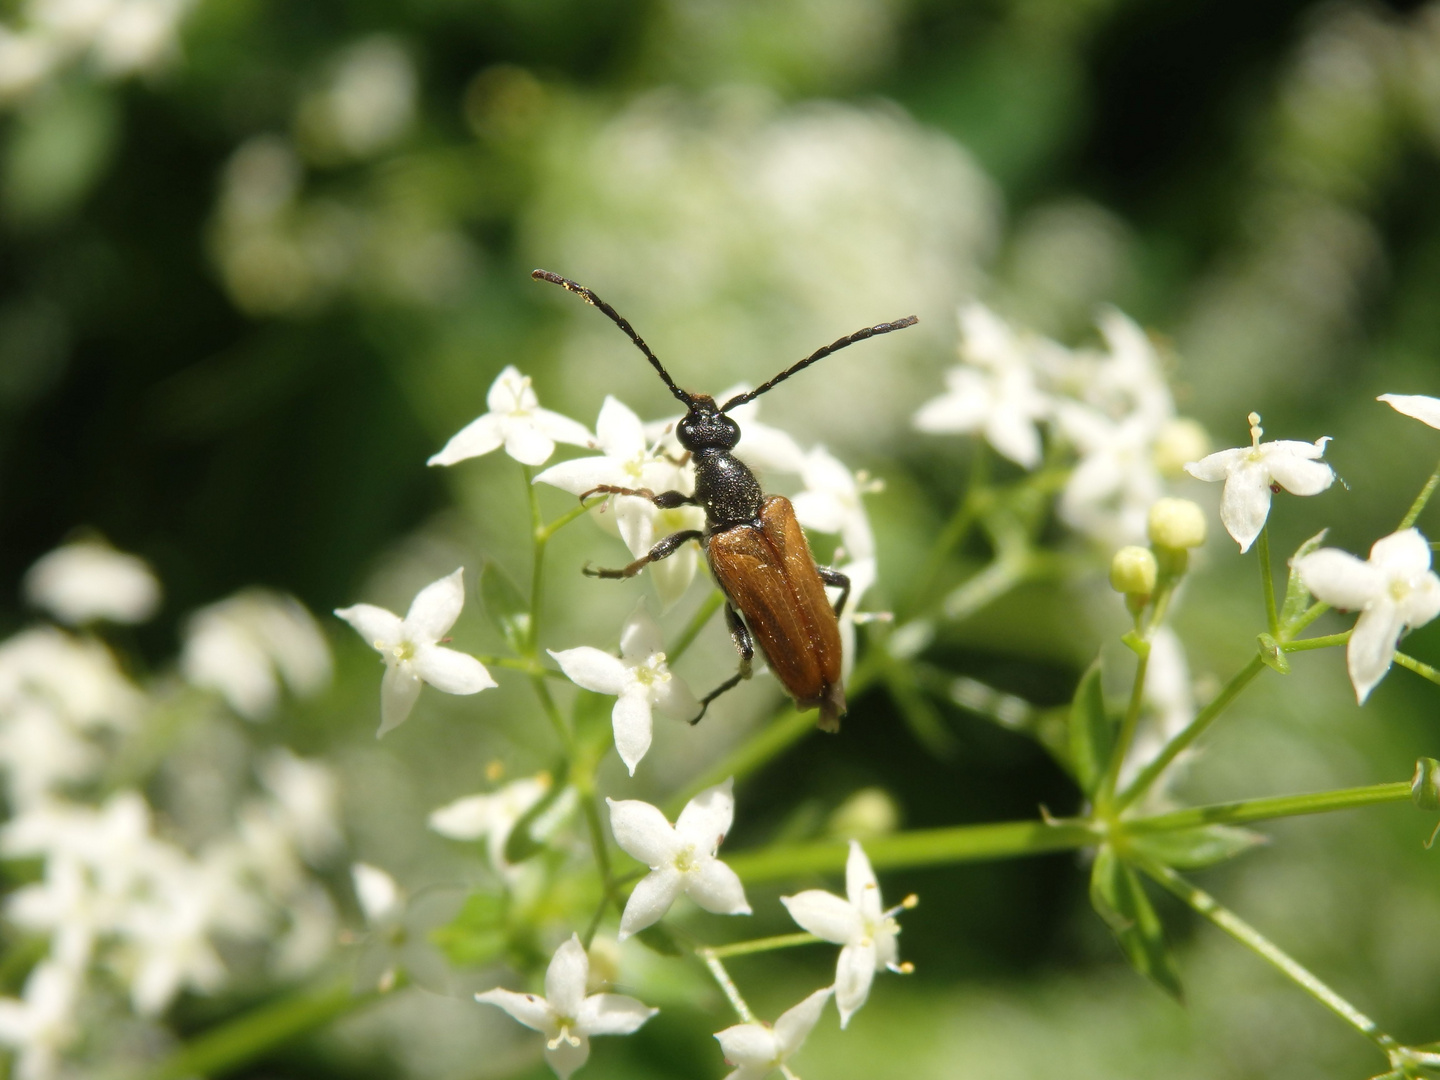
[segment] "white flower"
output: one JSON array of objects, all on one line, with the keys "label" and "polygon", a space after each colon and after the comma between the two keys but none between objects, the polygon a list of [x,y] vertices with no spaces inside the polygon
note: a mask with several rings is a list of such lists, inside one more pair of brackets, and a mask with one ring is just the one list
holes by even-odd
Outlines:
[{"label": "white flower", "polygon": [[331,659],[326,639],[308,610],[291,596],[253,587],[193,613],[187,621],[180,665],[183,676],[192,684],[217,691],[236,713],[253,722],[268,717],[278,705],[281,681],[300,697],[316,694],[330,683]]},{"label": "white flower", "polygon": [[108,728],[122,731],[131,729],[145,706],[144,696],[123,674],[113,655],[100,642],[76,637],[52,627],[39,627],[17,634],[0,645],[0,711],[8,710],[23,699],[32,698],[54,706],[69,722],[85,730]]},{"label": "white flower", "polygon": [[1058,407],[1057,425],[1081,455],[1070,474],[1059,502],[1059,514],[1067,524],[1093,539],[1114,546],[1145,541],[1148,510],[1164,491],[1154,452],[1157,430],[1151,418],[1137,411],[1117,420],[1091,406],[1069,402]]},{"label": "white flower", "polygon": [[981,432],[996,451],[1028,470],[1040,464],[1042,447],[1037,423],[1051,411],[1048,398],[1038,390],[1026,348],[1002,319],[978,302],[960,308],[961,353],[967,363],[946,373],[947,393],[923,406],[915,415],[913,423],[919,431],[935,434]]},{"label": "white flower", "polygon": [[[517,779],[491,793],[468,796],[454,801],[433,811],[428,818],[429,827],[442,835],[455,840],[472,841],[485,839],[491,864],[502,873],[512,869],[504,856],[506,845],[517,822],[547,794],[553,783],[549,774],[543,772],[533,777]],[[532,824],[531,835],[541,838],[561,822],[577,804],[574,788],[566,788],[553,805]]]},{"label": "white flower", "polygon": [[1312,443],[1284,440],[1261,444],[1260,416],[1252,412],[1248,418],[1251,427],[1252,447],[1222,450],[1184,467],[1189,474],[1205,481],[1226,481],[1221,501],[1221,521],[1242,552],[1248,551],[1264,526],[1270,506],[1272,484],[1277,484],[1293,494],[1305,496],[1317,494],[1327,489],[1334,480],[1333,469],[1319,461],[1329,437],[1323,437]]},{"label": "white flower", "polygon": [[358,990],[389,992],[401,972],[417,983],[437,993],[449,992],[449,968],[444,958],[430,940],[431,931],[453,919],[463,898],[441,890],[422,892],[412,900],[388,873],[369,864],[355,863],[352,867],[352,884],[370,933],[365,948],[356,967],[355,983]]},{"label": "white flower", "polygon": [[[558,463],[537,475],[534,482],[550,484],[578,496],[603,485],[649,490],[657,494],[671,490],[693,490],[693,468],[678,466],[664,451],[660,439],[653,445],[637,415],[617,399],[607,396],[597,420],[596,440],[605,454]],[[632,554],[638,557],[649,551],[657,540],[676,531],[702,528],[705,516],[700,508],[687,506],[664,510],[642,497],[616,496],[597,508],[591,517],[602,524],[611,519]],[[698,548],[688,543],[668,558],[647,568],[665,609],[678,600],[692,582],[698,563]]]},{"label": "white flower", "polygon": [[833,985],[817,991],[781,1015],[772,1026],[757,1022],[736,1025],[715,1034],[727,1063],[737,1067],[724,1080],[761,1080],[777,1069],[781,1069],[801,1046],[821,1016],[825,1003],[834,991]]},{"label": "white flower", "polygon": [[589,959],[577,936],[573,935],[557,949],[547,971],[544,997],[496,988],[474,996],[477,1001],[501,1008],[522,1024],[543,1034],[547,1039],[546,1060],[561,1080],[565,1080],[588,1060],[590,1036],[632,1034],[659,1011],[631,997],[606,993],[585,995],[589,971]]},{"label": "white flower", "polygon": [[699,712],[699,703],[685,681],[669,671],[665,661],[659,627],[647,612],[643,599],[630,614],[621,631],[621,654],[619,658],[589,646],[550,652],[566,676],[582,688],[617,697],[612,719],[616,749],[631,774],[650,747],[652,736],[652,705],[676,717],[691,719]]},{"label": "white flower", "polygon": [[796,517],[803,526],[827,533],[839,533],[847,556],[853,559],[863,559],[875,556],[874,536],[861,496],[880,490],[880,485],[862,473],[854,474],[822,446],[817,446],[804,456],[800,474],[805,488],[792,499]]},{"label": "white flower", "polygon": [[342,845],[343,840],[338,823],[339,795],[338,779],[326,765],[318,761],[300,758],[284,747],[278,747],[267,754],[256,769],[261,781],[272,797],[278,819],[305,859],[313,864],[321,864]]},{"label": "white flower", "polygon": [[794,896],[781,898],[791,915],[802,928],[823,939],[843,946],[838,959],[835,988],[842,1029],[867,999],[875,972],[884,969],[906,973],[910,966],[897,964],[899,926],[894,917],[899,910],[915,905],[913,896],[894,909],[883,910],[880,890],[871,865],[858,841],[851,840],[846,872],[847,900],[821,890],[808,890]]},{"label": "white flower", "polygon": [[69,543],[42,556],[26,573],[23,584],[27,601],[34,606],[45,609],[63,623],[77,625],[103,619],[124,624],[142,623],[153,615],[160,602],[160,585],[147,564],[137,556],[121,553],[102,541],[92,539]]},{"label": "white flower", "polygon": [[350,623],[383,657],[387,668],[381,686],[382,721],[377,738],[403,723],[413,707],[424,682],[450,694],[469,695],[497,685],[483,665],[474,658],[438,644],[458,618],[464,603],[463,567],[420,590],[403,620],[387,610],[365,603],[334,611],[337,616]]},{"label": "white flower", "polygon": [[1412,527],[1376,541],[1366,562],[1338,549],[1325,548],[1297,559],[1294,565],[1307,589],[1318,599],[1337,608],[1360,611],[1347,647],[1347,666],[1358,700],[1362,704],[1390,667],[1399,638],[1405,630],[1424,625],[1440,614],[1440,579],[1431,570],[1431,552],[1427,540]]},{"label": "white flower", "polygon": [[82,1034],[75,1014],[80,988],[80,973],[47,959],[36,965],[27,978],[22,999],[0,998],[0,1044],[16,1050],[15,1080],[49,1080],[57,1074],[60,1054]]},{"label": "white flower", "polygon": [[489,453],[503,445],[510,456],[523,464],[537,466],[545,462],[554,451],[556,442],[585,446],[592,443],[590,433],[580,424],[562,415],[540,407],[529,377],[521,375],[515,367],[507,366],[494,381],[487,394],[489,412],[477,418],[450,439],[443,449],[428,459],[428,465],[449,465]]},{"label": "white flower", "polygon": [[733,778],[703,791],[688,802],[673,828],[659,809],[640,800],[606,800],[610,808],[612,831],[620,848],[652,869],[635,887],[622,914],[618,939],[623,939],[657,922],[683,892],[706,910],[719,914],[751,914],[741,882],[735,873],[715,855],[734,819]]},{"label": "white flower", "polygon": [[[842,646],[842,681],[848,682],[855,663],[856,645],[856,623],[876,617],[871,613],[858,611],[858,607],[867,592],[875,585],[877,578],[877,565],[874,556],[847,563],[838,569],[850,579],[850,591],[845,608],[838,619]],[[838,598],[839,588],[827,586],[827,595],[832,595],[832,600]]]},{"label": "white flower", "polygon": [[1423,395],[1408,395],[1387,394],[1378,396],[1377,400],[1388,404],[1399,413],[1419,420],[1433,428],[1440,428],[1440,399]]}]

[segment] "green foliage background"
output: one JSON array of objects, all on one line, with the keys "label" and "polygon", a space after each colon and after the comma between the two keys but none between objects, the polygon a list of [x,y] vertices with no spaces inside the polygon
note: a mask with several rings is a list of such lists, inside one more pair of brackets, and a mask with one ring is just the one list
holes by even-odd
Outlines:
[{"label": "green foliage background", "polygon": [[[1327,524],[1331,543],[1359,552],[1393,528],[1437,456],[1435,434],[1373,403],[1376,393],[1437,393],[1440,355],[1440,6],[1411,4],[885,0],[653,0],[414,0],[407,4],[201,0],[183,24],[179,56],[153,77],[108,82],[80,64],[0,115],[0,630],[26,624],[16,582],[33,559],[82,526],[154,563],[168,590],[164,616],[135,641],[152,664],[172,655],[183,613],[255,581],[291,590],[319,613],[361,599],[399,607],[429,564],[492,558],[522,574],[524,509],[514,463],[494,458],[443,474],[423,461],[483,407],[485,388],[507,362],[534,376],[543,402],[589,424],[607,391],[651,417],[668,414],[663,389],[602,320],[527,280],[535,264],[584,280],[628,315],[685,384],[709,391],[768,376],[802,347],[919,308],[926,333],[886,354],[845,353],[799,392],[766,398],[767,421],[838,447],[889,485],[873,502],[884,591],[903,599],[914,559],[959,497],[968,446],[905,435],[903,417],[937,389],[954,347],[953,307],[971,294],[1068,343],[1087,341],[1095,305],[1113,302],[1174,346],[1182,411],[1207,423],[1218,446],[1243,443],[1250,408],[1275,438],[1336,437],[1327,456],[1347,483],[1316,500],[1283,500],[1271,525],[1281,554]],[[886,895],[921,894],[901,941],[918,974],[883,982],[843,1039],[826,1025],[801,1060],[804,1076],[1311,1077],[1379,1072],[1371,1049],[1250,956],[1161,902],[1178,935],[1189,1004],[1182,1010],[1132,974],[1086,901],[1085,867],[1058,857],[886,876]],[[1277,824],[1272,845],[1204,878],[1209,887],[1395,1031],[1416,1042],[1440,1035],[1440,879],[1413,809],[1389,808]],[[821,217],[826,252],[766,253],[701,158],[665,198],[630,201],[598,180],[594,162],[635,147],[600,134],[647,107],[742,170],[755,144],[744,116],[871,116],[972,163],[971,209],[938,205],[947,192],[874,190],[887,218]],[[1079,795],[1035,745],[951,706],[927,742],[880,691],[860,700],[841,739],[806,739],[744,789],[735,847],[809,827],[858,786],[886,787],[914,827],[1071,812]],[[541,768],[520,691],[434,701],[377,749],[374,657],[341,626],[338,690],[278,722],[272,735],[342,765],[356,852],[414,877],[455,875],[453,852],[422,830],[426,810],[475,787],[487,759]],[[1268,678],[1214,734],[1185,791],[1199,801],[1405,778],[1416,755],[1437,752],[1436,689],[1396,670],[1361,711],[1331,653],[1297,655],[1290,679]],[[938,643],[945,665],[1045,706],[1062,702],[1122,612],[1099,578],[1011,595]],[[342,272],[305,292],[226,276],[222,178],[238,147],[265,136],[301,147],[294,228],[342,211],[340,233],[360,245]],[[502,1076],[532,1059],[494,1053],[495,1018],[410,998],[281,1053],[250,1076]],[[346,157],[306,127],[305,113],[343,49],[382,33],[405,51],[419,79],[415,122],[382,150]],[[1262,625],[1253,567],[1218,535],[1176,619],[1198,676],[1229,677]],[[706,1017],[679,1009],[598,1050],[586,1076],[721,1076]],[[862,280],[876,238],[954,227],[970,265],[884,265],[884,293],[804,305],[811,279]],[[734,964],[768,1015],[825,980],[828,957],[785,955]],[[567,641],[605,646],[631,600],[555,588]],[[683,229],[734,234],[724,296],[691,289],[684,252],[710,250]],[[459,243],[420,288],[395,284],[416,242],[437,232]],[[614,543],[573,528],[558,546],[556,567],[577,566]],[[729,664],[718,625],[691,659],[699,682]],[[1440,644],[1434,627],[1411,638],[1406,650],[1434,664]],[[479,649],[487,631],[468,610],[456,638]],[[217,1007],[192,1002],[182,1020],[202,1027]]]}]

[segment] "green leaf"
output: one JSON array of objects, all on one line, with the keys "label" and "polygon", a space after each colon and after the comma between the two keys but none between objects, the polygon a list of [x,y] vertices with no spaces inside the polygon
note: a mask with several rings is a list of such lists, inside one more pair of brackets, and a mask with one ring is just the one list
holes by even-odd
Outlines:
[{"label": "green leaf", "polygon": [[1260,659],[1269,667],[1282,675],[1289,674],[1290,668],[1288,658],[1276,640],[1268,633],[1263,632],[1257,636],[1257,641]]},{"label": "green leaf", "polygon": [[1069,749],[1072,768],[1077,781],[1086,794],[1093,794],[1105,771],[1115,740],[1115,724],[1106,711],[1102,692],[1100,663],[1098,658],[1082,677],[1072,701],[1069,722]]},{"label": "green leaf", "polygon": [[1182,870],[1200,869],[1232,858],[1258,845],[1268,843],[1268,837],[1253,830],[1232,826],[1214,824],[1192,828],[1160,832],[1134,833],[1127,842],[1140,852],[1169,867]]},{"label": "green leaf", "polygon": [[1311,603],[1311,594],[1304,585],[1295,569],[1295,564],[1300,558],[1317,550],[1323,542],[1329,529],[1324,529],[1304,542],[1296,551],[1289,561],[1289,573],[1285,594],[1280,613],[1280,624],[1282,628],[1287,628],[1304,613]]},{"label": "green leaf", "polygon": [[487,615],[500,631],[510,649],[523,656],[528,650],[531,619],[526,599],[496,563],[488,561],[481,572],[479,586],[480,595]]},{"label": "green leaf", "polygon": [[460,966],[477,966],[493,962],[505,954],[509,945],[508,900],[504,895],[478,892],[468,896],[460,913],[452,922],[431,932],[430,939],[444,954],[451,963]]},{"label": "green leaf", "polygon": [[1117,855],[1110,844],[1100,846],[1092,871],[1090,890],[1092,904],[1114,933],[1122,949],[1135,969],[1178,1000],[1183,996],[1177,969],[1165,943],[1162,926],[1135,871]]}]

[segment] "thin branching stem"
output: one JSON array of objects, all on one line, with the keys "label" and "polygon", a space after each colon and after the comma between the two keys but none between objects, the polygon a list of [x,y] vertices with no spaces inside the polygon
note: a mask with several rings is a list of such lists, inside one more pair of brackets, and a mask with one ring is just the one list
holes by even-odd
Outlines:
[{"label": "thin branching stem", "polygon": [[1394,662],[1408,669],[1433,683],[1440,684],[1440,671],[1433,667],[1397,650],[1394,655]]},{"label": "thin branching stem", "polygon": [[1399,525],[1397,531],[1402,531],[1413,526],[1421,513],[1425,508],[1440,482],[1440,463],[1432,473]]},{"label": "thin branching stem", "polygon": [[1261,530],[1257,539],[1256,548],[1261,577],[1262,591],[1268,628],[1271,635],[1278,637],[1281,631],[1274,584],[1267,523]]}]

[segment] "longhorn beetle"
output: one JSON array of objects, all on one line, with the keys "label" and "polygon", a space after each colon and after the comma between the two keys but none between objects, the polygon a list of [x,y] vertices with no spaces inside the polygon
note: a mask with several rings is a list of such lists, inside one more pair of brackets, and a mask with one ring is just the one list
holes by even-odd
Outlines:
[{"label": "longhorn beetle", "polygon": [[[687,411],[676,427],[676,437],[695,462],[694,495],[603,485],[581,495],[605,494],[643,497],[662,509],[698,504],[706,513],[705,529],[678,531],[658,541],[648,553],[620,569],[584,569],[591,576],[614,579],[631,578],[650,563],[666,558],[691,540],[703,546],[711,572],[725,597],[725,618],[740,659],[739,671],[701,699],[700,721],[712,701],[752,675],[752,662],[757,642],[773,672],[802,711],[819,707],[818,727],[834,733],[847,709],[841,675],[842,651],[838,620],[849,596],[850,579],[835,570],[817,565],[787,497],[764,494],[752,471],[731,453],[741,438],[739,426],[725,413],[754,399],[815,362],[854,343],[917,324],[917,316],[864,328],[823,347],[756,388],[718,405],[712,397],[681,390],[652,351],[624,317],[584,285],[538,268],[531,277],[563,287],[604,313],[633,341]],[[832,610],[824,586],[842,589]]]}]

